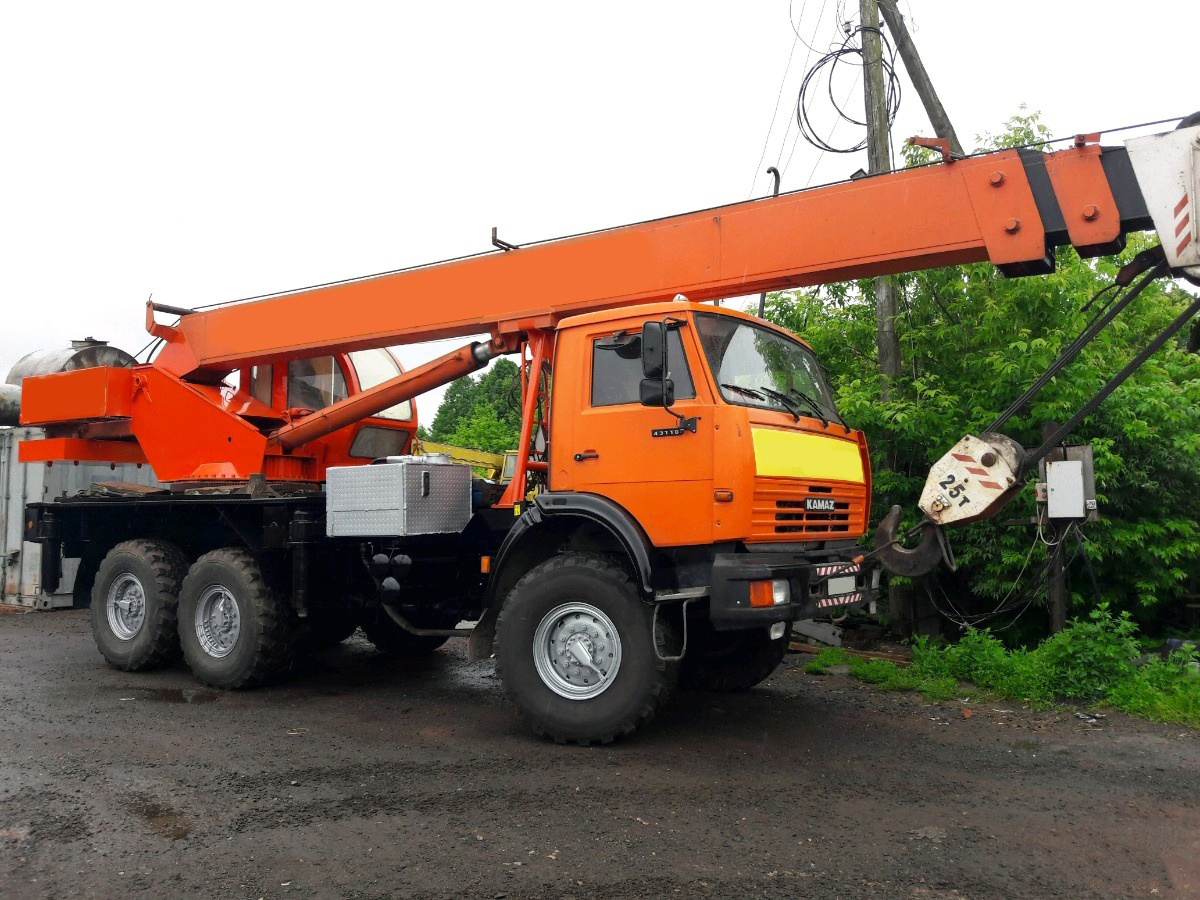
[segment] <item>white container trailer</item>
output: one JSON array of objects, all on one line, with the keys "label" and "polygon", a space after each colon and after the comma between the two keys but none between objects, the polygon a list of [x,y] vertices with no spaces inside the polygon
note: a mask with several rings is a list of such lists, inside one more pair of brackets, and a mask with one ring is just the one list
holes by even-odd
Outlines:
[{"label": "white container trailer", "polygon": [[2,603],[40,609],[70,607],[74,604],[73,591],[79,559],[63,558],[61,581],[53,593],[43,593],[41,582],[41,557],[43,545],[23,541],[25,507],[27,503],[52,500],[57,497],[73,496],[99,482],[119,482],[153,486],[159,486],[150,465],[65,465],[23,464],[18,461],[18,445],[21,440],[43,438],[42,429],[27,427],[0,427],[0,488],[3,492],[3,504],[0,508],[0,569],[3,585]]}]

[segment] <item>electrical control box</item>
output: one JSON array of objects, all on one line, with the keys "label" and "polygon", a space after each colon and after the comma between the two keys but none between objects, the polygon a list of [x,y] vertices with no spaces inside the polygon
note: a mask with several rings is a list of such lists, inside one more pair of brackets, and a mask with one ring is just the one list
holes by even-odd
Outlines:
[{"label": "electrical control box", "polygon": [[1040,477],[1037,487],[1037,502],[1045,507],[1045,513],[1049,519],[1085,520],[1091,522],[1099,521],[1099,515],[1095,484],[1093,449],[1090,445],[1072,445],[1056,449],[1039,465]]},{"label": "electrical control box", "polygon": [[1084,487],[1083,466],[1080,460],[1047,461],[1046,472],[1047,496],[1047,511],[1050,519],[1083,519],[1086,513]]}]

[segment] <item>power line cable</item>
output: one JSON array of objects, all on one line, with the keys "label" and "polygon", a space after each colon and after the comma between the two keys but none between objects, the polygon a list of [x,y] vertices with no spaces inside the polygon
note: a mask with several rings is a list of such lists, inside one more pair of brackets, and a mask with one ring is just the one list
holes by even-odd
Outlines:
[{"label": "power line cable", "polygon": [[[789,21],[798,40],[812,53],[820,53],[825,52],[819,50],[811,44],[804,40],[799,31],[798,23],[803,20],[804,10],[807,4],[807,0],[802,4],[800,16],[796,17],[792,15],[793,0],[789,0]],[[815,40],[815,31],[823,19],[828,0],[823,0],[822,5],[817,17],[817,24],[814,28],[814,42]]]},{"label": "power line cable", "polygon": [[[797,23],[803,19],[808,0],[801,6],[799,21],[792,14],[792,8],[793,0],[789,0],[789,22],[795,35],[806,48],[805,58],[801,64],[801,69],[807,69],[813,54],[818,52],[800,33]],[[779,151],[775,158],[775,166],[782,172],[786,167],[783,161],[783,154],[788,145],[788,136],[792,131],[794,117],[789,116],[779,147]],[[823,0],[814,29],[814,41],[816,29],[820,26],[828,0]],[[789,162],[799,138],[799,131],[792,140],[791,149],[788,153]]]},{"label": "power line cable", "polygon": [[753,197],[755,184],[765,158],[769,140],[777,118],[788,73],[790,69],[795,53],[796,46],[800,39],[797,32],[790,49],[788,58],[777,94],[777,98],[767,132],[765,136],[759,161],[756,166],[748,197]]},{"label": "power line cable", "polygon": [[[824,151],[845,154],[859,152],[867,147],[867,136],[851,147],[837,147],[819,136],[809,117],[810,95],[824,74],[826,91],[830,104],[842,119],[858,126],[865,126],[865,120],[860,120],[846,112],[844,105],[839,105],[833,94],[833,82],[838,64],[855,65],[861,69],[866,65],[861,43],[855,43],[855,39],[868,30],[861,26],[849,27],[840,47],[822,56],[808,71],[802,81],[796,104],[796,119],[803,135],[810,144]],[[896,72],[896,50],[881,29],[871,29],[879,34],[884,52],[882,62],[886,81],[885,92],[885,111],[889,128],[893,125],[900,106],[901,84]]]}]

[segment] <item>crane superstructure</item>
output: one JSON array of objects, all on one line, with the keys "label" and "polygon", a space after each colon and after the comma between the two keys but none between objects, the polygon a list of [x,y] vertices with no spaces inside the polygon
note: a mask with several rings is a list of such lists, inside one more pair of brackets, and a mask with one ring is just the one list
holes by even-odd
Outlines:
[{"label": "crane superstructure", "polygon": [[[113,665],[143,669],[181,651],[200,679],[221,687],[252,686],[287,665],[302,631],[337,633],[360,622],[375,643],[403,653],[427,650],[470,623],[472,655],[496,654],[505,687],[536,730],[564,740],[608,740],[648,720],[677,678],[712,687],[749,687],[782,659],[791,622],[872,602],[879,576],[856,563],[870,515],[870,469],[865,436],[841,420],[811,348],[779,327],[708,300],[983,260],[1016,277],[1052,271],[1055,248],[1071,245],[1084,257],[1115,254],[1130,231],[1158,230],[1163,273],[1200,273],[1195,224],[1200,128],[1189,127],[1107,148],[1087,134],[1062,151],[1008,150],[955,159],[943,145],[938,164],[521,247],[494,238],[498,252],[200,311],[147,304],[147,328],[163,345],[150,363],[25,379],[21,420],[44,427],[46,438],[21,444],[21,459],[32,464],[146,462],[170,488],[155,496],[83,498],[30,506],[28,535],[80,560],[99,648]],[[502,492],[455,467],[405,457],[416,424],[407,400],[477,369],[502,353],[520,359],[522,424],[514,475]],[[477,334],[489,336],[404,373],[385,348]],[[997,487],[972,513],[981,516],[1018,485],[1010,458],[995,452],[974,477]],[[905,562],[891,525],[881,557]]]}]

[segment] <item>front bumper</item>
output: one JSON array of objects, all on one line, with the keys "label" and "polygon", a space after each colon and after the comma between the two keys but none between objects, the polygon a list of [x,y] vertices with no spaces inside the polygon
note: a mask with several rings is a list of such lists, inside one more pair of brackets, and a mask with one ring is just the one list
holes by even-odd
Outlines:
[{"label": "front bumper", "polygon": [[[828,614],[837,615],[849,609],[865,606],[878,597],[879,568],[866,572],[848,559],[833,557],[816,558],[790,553],[717,554],[713,564],[710,594],[710,621],[715,630],[728,630],[767,627],[777,622],[802,620]],[[750,582],[787,580],[791,599],[786,603],[769,606],[752,606],[750,600]]]}]

